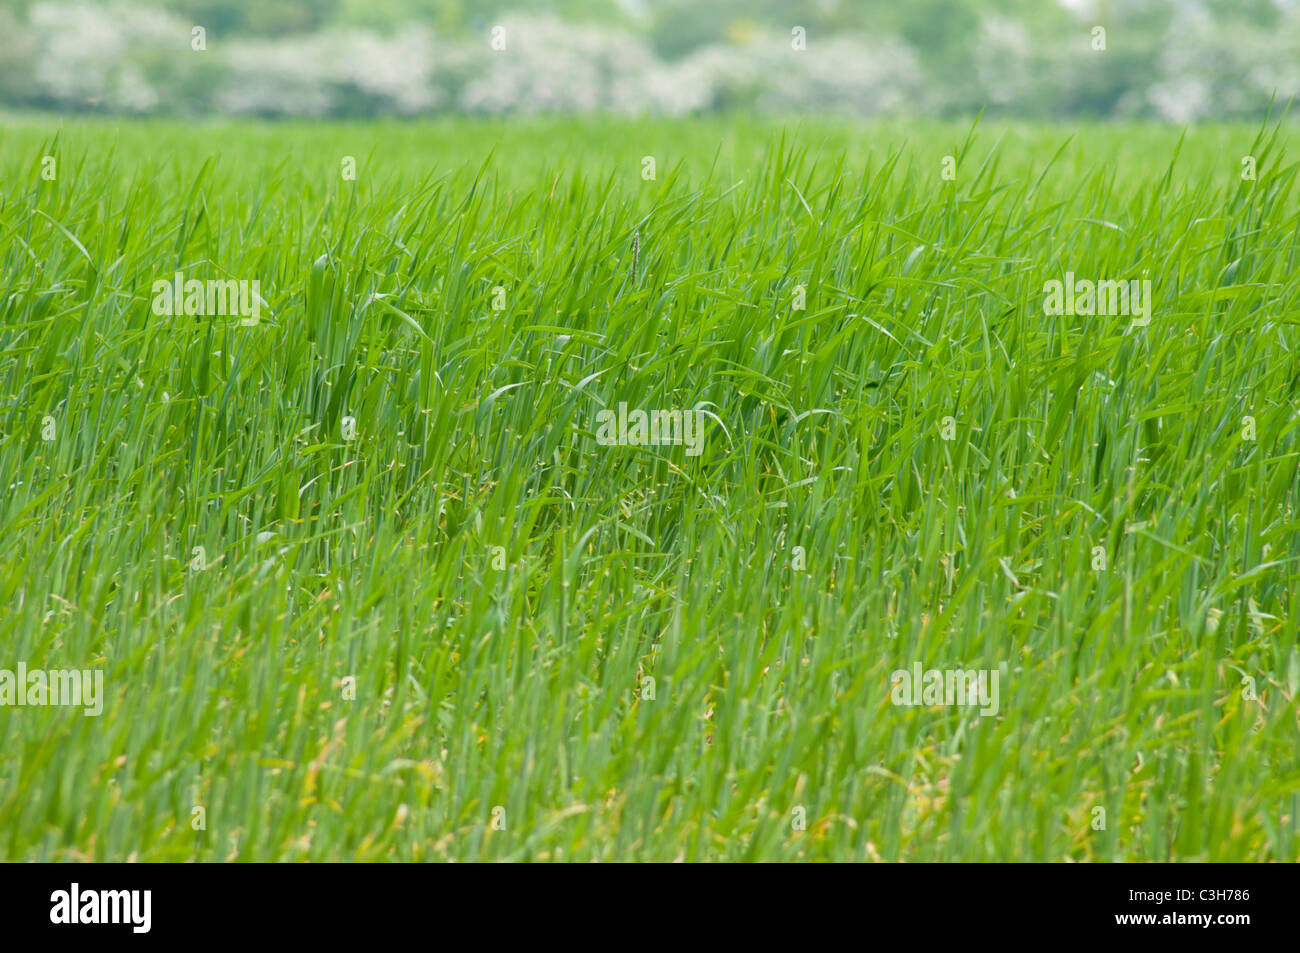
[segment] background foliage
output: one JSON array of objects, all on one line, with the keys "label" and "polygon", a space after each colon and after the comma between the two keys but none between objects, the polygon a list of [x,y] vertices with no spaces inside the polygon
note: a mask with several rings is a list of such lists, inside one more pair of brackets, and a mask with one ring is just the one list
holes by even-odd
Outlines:
[{"label": "background foliage", "polygon": [[[11,107],[172,114],[218,112],[272,116],[344,116],[604,112],[677,116],[718,110],[805,113],[962,115],[976,111],[1041,118],[1078,116],[1150,117],[1180,122],[1212,117],[1260,118],[1274,93],[1285,102],[1300,92],[1300,5],[1290,0],[1070,0],[830,0],[796,3],[762,0],[268,0],[7,0],[0,8],[0,103]],[[489,30],[498,23],[507,27],[509,52],[496,54],[488,46]],[[796,24],[808,30],[808,52],[792,52],[790,31]],[[196,24],[207,29],[208,50],[192,52],[189,33]],[[1091,29],[1099,24],[1107,29],[1107,51],[1093,51]]]}]

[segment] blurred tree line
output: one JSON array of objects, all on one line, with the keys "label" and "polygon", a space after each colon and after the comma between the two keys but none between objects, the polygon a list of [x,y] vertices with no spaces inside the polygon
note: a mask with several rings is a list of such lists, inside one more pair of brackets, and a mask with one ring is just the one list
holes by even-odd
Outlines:
[{"label": "blurred tree line", "polygon": [[[42,108],[107,108],[146,111],[205,111],[224,82],[235,90],[223,95],[234,111],[328,114],[350,109],[409,112],[505,107],[522,80],[506,76],[499,90],[474,88],[472,54],[495,24],[512,17],[531,24],[567,24],[583,37],[567,53],[580,59],[604,59],[599,76],[616,75],[628,60],[638,65],[623,85],[642,81],[665,88],[706,82],[712,90],[698,103],[683,91],[662,93],[668,109],[744,108],[765,102],[796,107],[858,95],[862,113],[899,100],[929,113],[962,114],[980,109],[1024,115],[1162,116],[1173,119],[1260,113],[1273,90],[1284,100],[1300,91],[1300,0],[0,0],[0,104]],[[154,12],[171,23],[200,25],[229,51],[232,38],[257,55],[178,67]],[[769,50],[796,25],[806,29],[809,47],[825,59],[802,75],[769,72],[773,60],[757,58],[748,73],[743,59],[756,49]],[[583,64],[565,60],[565,35],[550,26],[533,31],[535,56],[526,64],[540,75],[583,74]],[[304,80],[328,87],[329,104],[306,92],[281,108],[251,87],[290,78],[295,63],[304,68]],[[96,11],[103,40],[56,40]],[[1089,32],[1094,24],[1108,31],[1104,62],[1089,57]],[[367,57],[406,76],[373,79],[365,75]],[[315,77],[313,56],[349,61]],[[768,95],[763,88],[803,83],[799,93]],[[394,38],[420,30],[433,39],[402,45]],[[571,111],[567,103],[542,100],[534,108]],[[390,47],[355,39],[364,35],[389,38]],[[82,78],[63,75],[84,65]],[[835,77],[858,72],[838,86]],[[414,60],[431,59],[429,71]],[[637,97],[623,96],[633,111]]]},{"label": "blurred tree line", "polygon": [[[663,56],[678,56],[752,26],[804,26],[808,31],[886,33],[900,36],[933,61],[960,61],[982,19],[993,16],[1024,24],[1032,34],[1066,28],[1081,16],[1153,37],[1161,35],[1180,11],[1203,10],[1217,22],[1238,22],[1264,33],[1278,26],[1284,10],[1296,5],[1290,0],[984,0],[156,0],[152,4],[219,33],[275,37],[336,27],[393,30],[415,21],[452,34],[484,30],[508,13],[548,14],[570,22],[617,26],[646,35]],[[43,0],[0,0],[0,7],[25,11]]]}]

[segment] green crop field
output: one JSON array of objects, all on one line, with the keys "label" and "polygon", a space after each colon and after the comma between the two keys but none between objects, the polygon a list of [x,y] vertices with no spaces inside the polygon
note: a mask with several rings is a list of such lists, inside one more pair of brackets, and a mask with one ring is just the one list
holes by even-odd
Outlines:
[{"label": "green crop field", "polygon": [[[103,680],[93,711],[1,679],[0,860],[1295,860],[1300,857],[1297,602],[1300,597],[1300,216],[1296,126],[1039,125],[929,122],[532,120],[356,124],[72,120],[7,116],[0,146],[0,670],[88,672]],[[976,706],[906,689],[913,672],[979,671],[993,703]],[[641,410],[702,428],[658,443],[608,420]],[[216,312],[189,282],[256,284],[251,309]],[[1096,282],[1096,302],[1050,305],[1049,283]],[[1103,282],[1150,290],[1131,315],[1104,305]]]}]

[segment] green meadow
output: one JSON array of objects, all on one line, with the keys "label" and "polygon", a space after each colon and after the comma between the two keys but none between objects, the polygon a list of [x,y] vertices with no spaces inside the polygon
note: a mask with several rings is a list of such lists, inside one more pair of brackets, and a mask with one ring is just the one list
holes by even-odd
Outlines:
[{"label": "green meadow", "polygon": [[[66,704],[0,704],[0,859],[75,861],[806,860],[1293,861],[1300,857],[1297,602],[1300,595],[1300,247],[1296,126],[1021,125],[1004,123],[552,120],[356,124],[122,122],[7,115],[0,140],[0,669],[101,671],[100,715]],[[701,412],[702,446],[598,442],[597,414],[619,407]],[[893,672],[917,668],[996,674],[997,711],[936,701],[896,705]],[[1095,308],[1046,309],[1045,283],[1073,279],[1151,282],[1148,323]],[[157,284],[181,280],[258,282],[259,314],[158,313]]]}]

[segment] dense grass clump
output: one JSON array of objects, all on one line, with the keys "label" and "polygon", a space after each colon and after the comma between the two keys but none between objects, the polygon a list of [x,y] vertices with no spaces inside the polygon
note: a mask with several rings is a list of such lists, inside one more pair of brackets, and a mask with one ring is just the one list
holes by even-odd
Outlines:
[{"label": "dense grass clump", "polygon": [[[0,859],[522,859],[1297,860],[1300,781],[1297,688],[1300,234],[1293,130],[998,127],[555,122],[370,126],[8,123],[0,143],[0,669],[101,669],[103,715],[62,707],[0,707]],[[707,431],[698,457],[679,447],[598,444],[596,414],[621,403],[644,409],[701,408]],[[174,277],[258,281],[265,304],[256,327],[229,316],[155,315],[152,286]],[[999,710],[892,703],[890,673],[914,666],[999,672]],[[1044,283],[1065,277],[1151,281],[1152,319],[1044,313]]]}]

